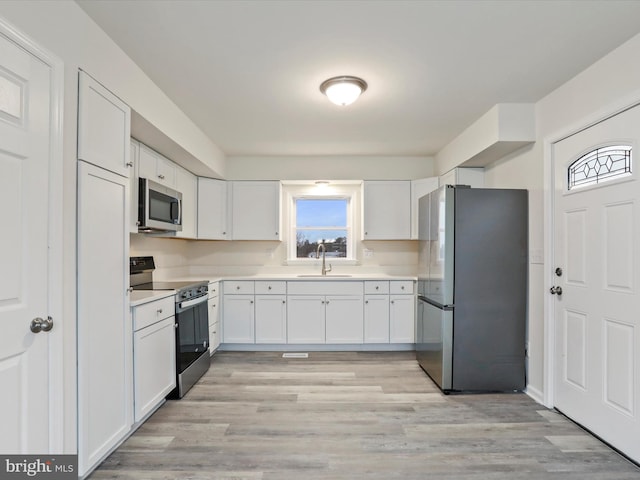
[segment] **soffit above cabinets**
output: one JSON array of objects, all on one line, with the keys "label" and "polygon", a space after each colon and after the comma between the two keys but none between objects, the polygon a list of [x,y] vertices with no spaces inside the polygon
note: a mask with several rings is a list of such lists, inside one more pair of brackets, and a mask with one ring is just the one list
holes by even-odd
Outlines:
[{"label": "soffit above cabinets", "polygon": [[436,155],[436,170],[440,175],[456,167],[484,167],[536,140],[535,121],[535,104],[497,104],[484,115],[465,130]]}]

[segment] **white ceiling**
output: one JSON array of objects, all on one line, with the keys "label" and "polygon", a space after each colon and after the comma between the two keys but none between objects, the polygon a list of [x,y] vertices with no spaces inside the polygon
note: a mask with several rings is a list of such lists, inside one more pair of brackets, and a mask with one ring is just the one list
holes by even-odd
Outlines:
[{"label": "white ceiling", "polygon": [[[77,0],[80,5],[182,110],[228,155],[433,155],[496,103],[537,101],[640,31],[640,1],[596,0],[550,1],[417,1],[336,1],[116,0]],[[319,91],[320,82],[338,74],[364,77],[370,87],[356,103],[346,108],[333,105]],[[625,74],[623,66],[611,75]]]}]

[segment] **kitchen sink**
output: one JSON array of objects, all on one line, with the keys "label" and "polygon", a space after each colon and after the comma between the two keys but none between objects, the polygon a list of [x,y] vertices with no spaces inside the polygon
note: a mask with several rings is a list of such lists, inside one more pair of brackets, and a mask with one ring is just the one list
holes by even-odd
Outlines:
[{"label": "kitchen sink", "polygon": [[352,275],[348,274],[329,274],[325,275],[319,274],[300,274],[296,277],[303,278],[325,278],[346,277],[352,277]]}]

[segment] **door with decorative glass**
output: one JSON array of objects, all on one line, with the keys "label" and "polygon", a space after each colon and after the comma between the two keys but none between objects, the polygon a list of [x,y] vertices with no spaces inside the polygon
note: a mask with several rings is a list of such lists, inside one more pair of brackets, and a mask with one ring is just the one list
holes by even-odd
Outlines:
[{"label": "door with decorative glass", "polygon": [[633,162],[640,140],[640,105],[553,144],[554,180],[554,236],[552,274],[554,281],[549,294],[554,295],[554,406],[635,460],[640,462],[640,389],[640,338],[639,333],[640,289],[640,187]]}]

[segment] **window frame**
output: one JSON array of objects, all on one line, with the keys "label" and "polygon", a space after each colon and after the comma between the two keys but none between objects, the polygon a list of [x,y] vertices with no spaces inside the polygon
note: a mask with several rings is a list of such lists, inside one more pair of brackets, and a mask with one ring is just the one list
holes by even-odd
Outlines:
[{"label": "window frame", "polygon": [[358,225],[356,225],[356,209],[358,204],[360,184],[356,185],[352,184],[336,185],[321,191],[314,185],[289,185],[286,192],[288,212],[286,229],[287,255],[286,264],[314,265],[321,260],[314,258],[297,258],[297,247],[296,200],[301,199],[343,199],[347,201],[347,220],[345,229],[347,233],[347,257],[331,257],[331,262],[337,264],[352,265],[357,263],[356,240],[358,233]]}]

